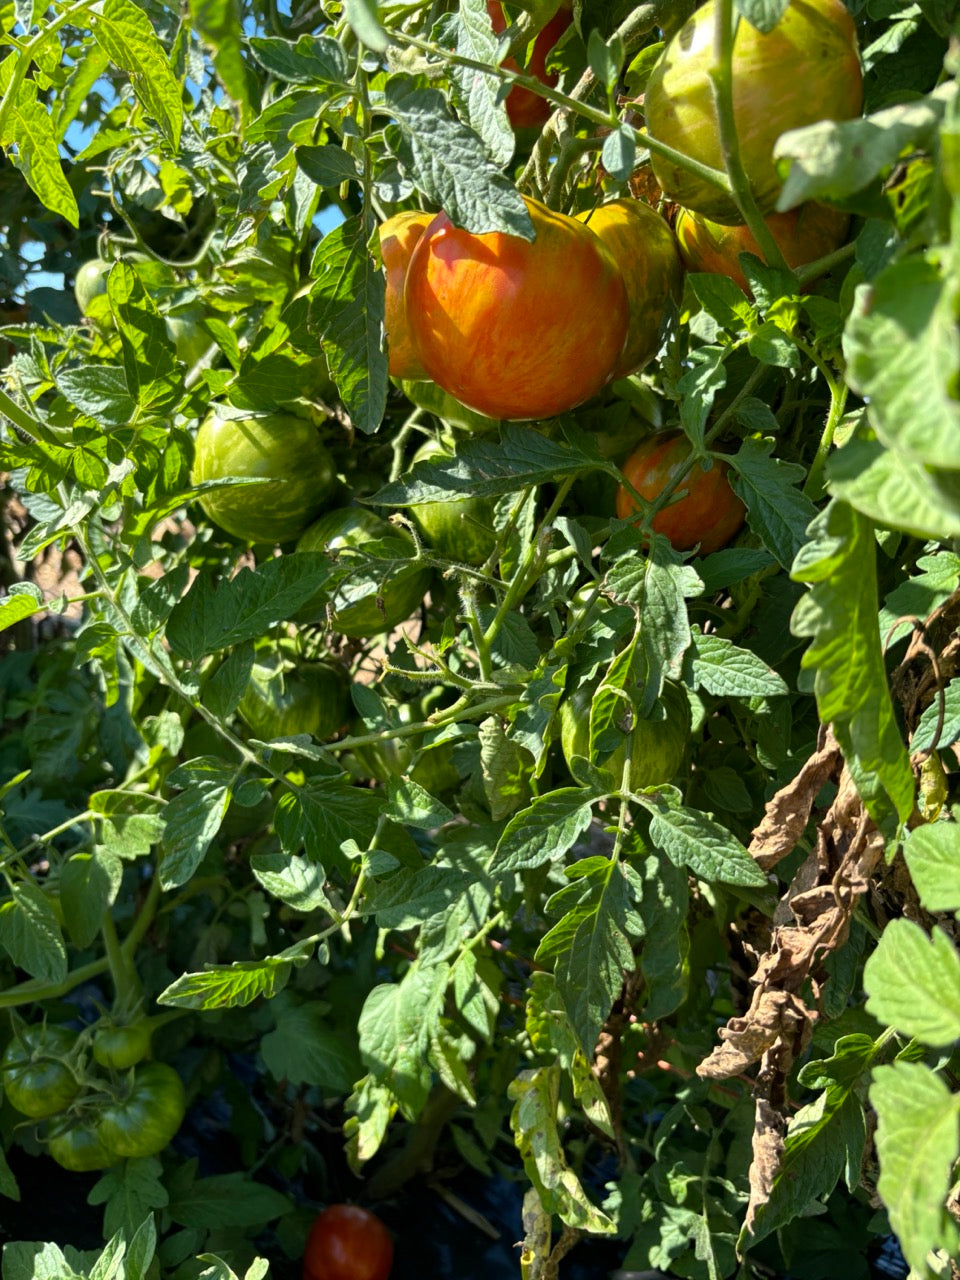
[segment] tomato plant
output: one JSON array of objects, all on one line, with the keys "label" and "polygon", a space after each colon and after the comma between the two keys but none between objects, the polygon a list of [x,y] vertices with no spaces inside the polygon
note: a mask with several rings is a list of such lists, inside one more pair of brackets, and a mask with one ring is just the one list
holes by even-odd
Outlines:
[{"label": "tomato plant", "polygon": [[115,1099],[98,1111],[95,1126],[96,1135],[105,1150],[118,1158],[140,1158],[156,1154],[165,1148],[179,1129],[185,1115],[185,1097],[183,1085],[177,1072],[165,1063],[151,1061],[135,1066],[131,1076],[114,1087]]},{"label": "tomato plant", "polygon": [[303,1280],[387,1280],[392,1270],[393,1246],[391,1236],[382,1221],[370,1211],[356,1205],[335,1203],[323,1211],[312,1224],[308,1236],[303,1258]]},{"label": "tomato plant", "polygon": [[499,232],[477,235],[456,227],[446,214],[439,214],[422,234],[409,263],[405,293],[407,325],[424,368],[434,381],[469,407],[496,419],[542,418],[571,409],[600,390],[612,376],[627,334],[628,304],[622,276],[602,242],[582,224],[529,199],[524,202],[536,235],[532,241]]},{"label": "tomato plant", "polygon": [[198,499],[209,518],[235,537],[254,542],[286,542],[298,536],[327,503],[336,483],[332,459],[312,422],[288,415],[273,414],[261,417],[226,417],[215,411],[204,420],[197,435],[192,478],[195,485],[234,477],[262,481],[254,485],[224,487],[206,491]]},{"label": "tomato plant", "polygon": [[[731,62],[732,107],[741,160],[753,196],[763,214],[773,210],[782,186],[774,159],[774,146],[782,133],[824,120],[844,120],[859,115],[862,103],[862,78],[855,23],[842,0],[791,0],[778,24],[766,34],[744,19],[737,26]],[[717,0],[706,0],[667,45],[648,82],[643,105],[648,130],[655,139],[716,170],[724,166],[713,85],[710,78],[718,7]],[[667,198],[715,222],[741,223],[742,213],[731,195],[671,159],[653,153],[652,168]]]},{"label": "tomato plant", "polygon": [[[643,442],[622,466],[624,476],[640,496],[651,503],[673,487],[683,469],[685,473],[678,483],[683,495],[658,511],[649,524],[652,529],[668,538],[675,548],[683,550],[698,546],[703,555],[726,546],[742,526],[745,514],[743,504],[730,487],[725,463],[715,459],[709,469],[698,463],[686,470],[690,454],[690,444],[681,434],[661,433]],[[617,515],[624,520],[637,511],[637,504],[629,489],[621,483],[617,493],[616,504]]]},{"label": "tomato plant", "polygon": [[[763,254],[749,227],[714,223],[682,209],[676,221],[676,234],[684,264],[689,271],[714,272],[728,276],[746,293],[751,292],[738,259],[741,253],[749,253],[763,259]],[[784,213],[768,215],[765,221],[788,265],[794,268],[813,262],[839,249],[845,240],[850,222],[848,213],[812,202]]]},{"label": "tomato plant", "polygon": [[67,1107],[79,1091],[79,1082],[75,1070],[65,1061],[72,1053],[76,1040],[75,1034],[63,1027],[45,1024],[23,1027],[16,1031],[0,1059],[4,1095],[17,1110],[32,1118],[40,1118],[56,1114]]},{"label": "tomato plant", "polygon": [[91,259],[82,264],[75,275],[74,284],[74,293],[81,315],[85,315],[93,298],[104,295],[107,289],[106,279],[112,263],[98,259]]},{"label": "tomato plant", "polygon": [[10,1013],[0,1071],[0,1225],[9,1275],[324,1278],[306,1242],[317,1207],[354,1197],[389,1224],[393,1280],[450,1275],[574,1279],[653,1274],[704,1280],[830,1274],[945,1277],[958,1250],[960,546],[958,11],[955,0],[783,0],[266,4],[7,6],[0,120],[0,718],[0,1002]]}]

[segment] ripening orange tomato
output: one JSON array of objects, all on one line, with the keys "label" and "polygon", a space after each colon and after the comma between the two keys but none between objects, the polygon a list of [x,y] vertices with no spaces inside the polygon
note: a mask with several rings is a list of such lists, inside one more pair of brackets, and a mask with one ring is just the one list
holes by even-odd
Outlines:
[{"label": "ripening orange tomato", "polygon": [[404,299],[408,330],[425,371],[433,381],[470,408],[494,418],[522,420],[549,417],[570,410],[601,390],[617,369],[628,331],[629,309],[625,284],[614,258],[598,236],[580,221],[555,212],[535,200],[525,199],[536,232],[534,241],[501,232],[475,234],[456,227],[445,213],[439,214],[422,234],[409,262]]},{"label": "ripening orange tomato", "polygon": [[[558,75],[546,72],[546,58],[572,21],[572,13],[569,7],[563,6],[535,37],[527,66],[522,69],[512,57],[502,63],[504,68],[514,71],[522,71],[551,87],[557,85]],[[505,102],[508,117],[514,129],[538,128],[552,115],[553,107],[545,98],[520,85],[514,85],[507,95]],[[487,7],[494,31],[497,35],[506,29],[507,23],[499,0],[488,0]]]},{"label": "ripening orange tomato", "polygon": [[423,231],[433,218],[434,214],[417,211],[408,211],[395,214],[381,225],[379,234],[386,279],[385,306],[385,324],[389,361],[389,375],[401,379],[422,379],[425,374],[410,340],[403,307],[403,291],[408,264],[413,251]]},{"label": "ripening orange tomato", "polygon": [[[700,463],[696,463],[676,488],[685,496],[665,507],[654,517],[651,528],[666,537],[677,550],[686,550],[698,545],[702,554],[708,554],[725,546],[738,532],[744,521],[745,508],[728,483],[726,464],[714,459],[712,467],[706,471]],[[624,476],[642,497],[652,502],[671,484],[690,454],[690,444],[683,434],[666,432],[646,439],[621,467]],[[619,518],[627,519],[637,511],[637,505],[631,493],[621,484],[616,496],[616,513]]]},{"label": "ripening orange tomato", "polygon": [[[684,264],[689,271],[725,274],[748,295],[752,295],[740,265],[739,254],[746,252],[763,259],[763,255],[749,227],[742,225],[731,226],[712,222],[683,208],[676,219],[676,234]],[[815,202],[809,202],[787,212],[769,215],[765,220],[789,267],[796,268],[815,261],[839,248],[845,242],[850,220],[849,214]]]},{"label": "ripening orange tomato", "polygon": [[674,234],[665,220],[649,205],[631,198],[622,198],[576,215],[595,232],[611,252],[624,278],[630,313],[627,341],[614,372],[614,378],[623,377],[641,368],[656,354],[665,304],[671,296],[679,303],[682,290],[683,271]]}]

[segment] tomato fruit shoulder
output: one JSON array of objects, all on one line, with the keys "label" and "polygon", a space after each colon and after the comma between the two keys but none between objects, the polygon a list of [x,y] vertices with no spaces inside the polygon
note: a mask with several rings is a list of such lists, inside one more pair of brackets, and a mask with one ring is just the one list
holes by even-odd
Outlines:
[{"label": "tomato fruit shoulder", "polygon": [[408,265],[413,251],[423,232],[433,219],[434,214],[417,211],[406,211],[395,214],[381,225],[379,235],[385,274],[385,327],[388,351],[388,371],[391,376],[400,379],[419,379],[426,376],[410,337],[404,309],[404,289]]},{"label": "tomato fruit shoulder", "polygon": [[303,1280],[388,1280],[393,1261],[393,1241],[385,1225],[375,1214],[359,1206],[344,1204],[330,1205],[315,1219],[308,1234],[303,1261]]},{"label": "tomato fruit shoulder", "polygon": [[136,1158],[157,1154],[167,1146],[181,1125],[185,1112],[185,1093],[180,1077],[172,1067],[160,1062],[145,1062],[134,1068],[132,1080],[125,1080],[117,1091],[116,1098],[99,1112],[96,1129],[103,1146],[120,1158]]}]

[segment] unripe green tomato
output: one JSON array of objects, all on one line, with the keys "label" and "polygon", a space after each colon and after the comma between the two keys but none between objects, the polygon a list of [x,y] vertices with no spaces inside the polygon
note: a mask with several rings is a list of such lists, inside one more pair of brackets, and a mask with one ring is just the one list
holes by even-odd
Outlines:
[{"label": "unripe green tomato", "polygon": [[[457,562],[478,566],[486,562],[497,542],[494,524],[495,500],[479,497],[467,497],[457,500],[420,503],[410,508],[409,512],[421,531],[426,542],[440,555]],[[418,462],[453,456],[436,440],[427,440],[415,454],[411,465],[415,466]]]},{"label": "unripe green tomato", "polygon": [[[732,68],[733,113],[742,165],[761,213],[774,210],[782,184],[774,159],[774,145],[784,132],[826,120],[842,121],[860,115],[862,103],[862,73],[858,54],[855,23],[843,0],[790,0],[782,19],[765,35],[741,17],[733,45]],[[644,109],[649,136],[718,171],[725,169],[713,81],[717,0],[706,0],[667,45],[645,86]],[[718,223],[740,223],[743,218],[733,197],[719,187],[653,151],[651,166],[667,198]]]},{"label": "unripe green tomato", "polygon": [[392,570],[382,584],[374,584],[363,574],[364,558],[361,554],[370,542],[388,540],[399,545],[399,554],[404,554],[404,549],[413,550],[413,544],[408,535],[364,507],[346,507],[327,512],[304,532],[297,544],[296,551],[325,551],[336,556],[341,567],[355,566],[358,572],[355,580],[350,576],[338,586],[332,601],[331,623],[336,631],[351,637],[369,637],[390,629],[409,618],[421,603],[430,581],[430,570]]},{"label": "unripe green tomato", "polygon": [[341,728],[347,716],[349,701],[345,676],[332,665],[321,662],[294,662],[277,652],[257,655],[247,686],[238,707],[238,713],[256,737],[267,740],[305,734],[323,740],[328,739]]},{"label": "unripe green tomato", "polygon": [[[453,762],[451,743],[444,743],[423,752],[412,770],[408,766],[422,739],[418,736],[386,739],[380,742],[354,748],[353,756],[370,777],[382,782],[405,775],[432,794],[440,795],[459,786],[460,776]],[[397,709],[400,725],[409,724],[422,717],[423,709],[415,704],[403,704]]]},{"label": "unripe green tomato", "polygon": [[[656,720],[636,716],[630,739],[630,789],[635,791],[669,782],[682,766],[691,725],[690,704],[682,687],[669,681],[664,684],[661,700],[666,719]],[[569,768],[574,755],[589,758],[591,708],[596,691],[595,684],[581,687],[560,704],[561,747]],[[602,767],[612,772],[619,785],[626,759],[626,740],[602,762]]]},{"label": "unripe green tomato", "polygon": [[107,289],[107,277],[113,263],[98,259],[92,259],[80,265],[74,280],[74,293],[81,315],[85,315],[93,298],[105,294]]},{"label": "unripe green tomato", "polygon": [[200,495],[199,504],[213,522],[236,537],[249,542],[282,543],[296,538],[322,510],[336,485],[335,466],[314,425],[296,416],[281,414],[239,418],[220,417],[215,409],[204,421],[197,435],[192,480],[194,484],[230,476],[265,478],[269,483],[220,488]]},{"label": "unripe green tomato", "polygon": [[141,1061],[149,1055],[151,1047],[152,1029],[149,1020],[145,1018],[127,1025],[104,1025],[97,1030],[94,1037],[92,1049],[94,1060],[101,1066],[115,1070],[125,1070]]},{"label": "unripe green tomato", "polygon": [[50,1133],[47,1140],[48,1153],[61,1167],[72,1172],[87,1172],[107,1169],[119,1163],[121,1157],[104,1143],[97,1123],[88,1121],[65,1120],[60,1122]]},{"label": "unripe green tomato", "polygon": [[174,1069],[163,1063],[150,1061],[135,1067],[132,1080],[124,1081],[116,1100],[102,1109],[97,1122],[98,1133],[104,1147],[121,1158],[137,1158],[157,1154],[167,1146],[179,1128],[185,1113],[185,1095],[181,1079]]},{"label": "unripe green tomato", "polygon": [[201,326],[199,315],[185,315],[167,316],[165,323],[168,336],[175,345],[177,356],[190,370],[204,356],[211,345],[212,340]]},{"label": "unripe green tomato", "polygon": [[21,1029],[8,1044],[0,1061],[3,1089],[12,1106],[23,1114],[35,1119],[51,1116],[67,1108],[79,1091],[79,1084],[74,1074],[64,1061],[74,1049],[77,1035],[66,1028],[52,1025],[36,1024]]}]

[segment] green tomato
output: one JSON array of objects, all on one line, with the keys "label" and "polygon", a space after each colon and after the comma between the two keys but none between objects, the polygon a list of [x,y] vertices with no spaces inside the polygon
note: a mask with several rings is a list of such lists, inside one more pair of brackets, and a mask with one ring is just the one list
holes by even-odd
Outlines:
[{"label": "green tomato", "polygon": [[105,1169],[117,1164],[121,1157],[105,1145],[96,1122],[68,1120],[62,1122],[48,1135],[47,1143],[49,1154],[63,1168],[73,1172],[86,1172]]},{"label": "green tomato", "polygon": [[214,523],[240,539],[251,542],[280,543],[295,539],[323,509],[336,484],[334,464],[314,425],[301,418],[282,414],[239,418],[220,417],[215,409],[204,421],[197,435],[192,479],[195,484],[231,476],[265,478],[267,483],[218,489],[202,494],[199,504]]},{"label": "green tomato", "polygon": [[[417,736],[385,739],[380,742],[354,748],[353,755],[368,776],[382,782],[405,775],[432,794],[437,796],[460,785],[460,775],[453,762],[452,744],[447,742],[428,748],[421,753],[416,765],[410,770],[410,762],[422,739]],[[422,708],[415,704],[401,704],[397,709],[399,724],[404,725],[423,718]]]},{"label": "green tomato", "polygon": [[174,1069],[160,1062],[148,1062],[135,1067],[132,1080],[125,1081],[117,1100],[102,1109],[97,1122],[97,1131],[105,1149],[122,1158],[136,1158],[157,1154],[167,1146],[179,1128],[185,1113],[185,1096],[182,1082]]},{"label": "green tomato", "polygon": [[205,355],[211,344],[212,340],[201,325],[199,315],[186,314],[166,317],[165,324],[168,336],[175,345],[177,356],[190,370]]},{"label": "green tomato", "polygon": [[86,315],[93,298],[107,294],[107,277],[113,263],[98,259],[91,259],[80,266],[74,279],[74,293],[81,316]]},{"label": "green tomato", "polygon": [[[665,715],[664,719],[636,718],[630,740],[630,788],[635,791],[669,782],[682,766],[691,726],[690,704],[682,687],[669,681],[664,684],[660,703]],[[589,758],[591,706],[596,692],[596,685],[589,684],[581,687],[560,705],[561,746],[568,766],[575,755]],[[602,767],[612,772],[619,785],[626,758],[626,741],[602,762]]]},{"label": "green tomato", "polygon": [[293,662],[277,652],[259,654],[254,663],[248,683],[238,707],[238,713],[256,737],[266,740],[304,734],[323,740],[329,738],[341,728],[347,716],[349,700],[346,680],[342,672],[328,663]]},{"label": "green tomato", "polygon": [[101,1066],[117,1070],[124,1070],[147,1058],[151,1047],[152,1029],[149,1020],[145,1018],[131,1024],[123,1025],[104,1025],[95,1032],[92,1048],[94,1060]]},{"label": "green tomato", "polygon": [[76,1034],[63,1027],[38,1024],[23,1029],[8,1044],[0,1061],[4,1091],[11,1104],[23,1114],[36,1119],[53,1115],[65,1109],[77,1095],[79,1088],[77,1079],[64,1060],[72,1053],[76,1040]]},{"label": "green tomato", "polygon": [[[441,555],[451,560],[476,566],[484,564],[497,544],[494,526],[495,500],[479,497],[467,497],[461,500],[425,502],[408,509],[428,544]],[[428,440],[414,455],[412,465],[433,459],[453,456],[438,440]]]},{"label": "green tomato", "polygon": [[413,543],[410,537],[365,508],[349,507],[329,511],[303,533],[297,545],[296,551],[324,551],[336,555],[340,566],[357,570],[339,583],[332,601],[332,625],[336,631],[351,637],[369,637],[390,629],[409,618],[421,602],[430,582],[430,570],[412,566],[392,568],[381,583],[364,575],[365,559],[362,553],[370,542],[387,542],[395,549],[398,561],[413,552]]}]

